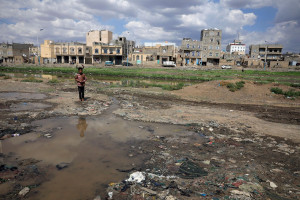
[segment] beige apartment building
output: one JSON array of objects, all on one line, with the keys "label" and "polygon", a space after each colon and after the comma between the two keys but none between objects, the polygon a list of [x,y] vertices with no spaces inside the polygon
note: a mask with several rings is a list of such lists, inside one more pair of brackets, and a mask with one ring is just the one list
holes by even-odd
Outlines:
[{"label": "beige apartment building", "polygon": [[111,31],[105,30],[100,30],[102,31],[96,30],[90,30],[90,31],[86,33],[86,46],[93,46],[94,41],[95,42],[98,43],[109,44],[111,42],[113,34]]},{"label": "beige apartment building", "polygon": [[260,44],[256,45],[250,45],[249,50],[250,57],[253,59],[259,59],[264,61],[266,59],[267,62],[274,61],[282,60],[282,52],[283,46],[279,44]]},{"label": "beige apartment building", "polygon": [[86,53],[86,45],[82,43],[74,42],[66,42],[62,43],[55,43],[54,46],[54,53],[56,60],[57,63],[66,63],[79,64],[83,64],[85,63]]},{"label": "beige apartment building", "polygon": [[97,64],[102,63],[106,61],[112,61],[115,65],[119,65],[122,64],[123,53],[123,49],[121,45],[109,44],[103,44],[99,42],[94,42],[91,49],[92,51],[92,62],[93,64]]}]

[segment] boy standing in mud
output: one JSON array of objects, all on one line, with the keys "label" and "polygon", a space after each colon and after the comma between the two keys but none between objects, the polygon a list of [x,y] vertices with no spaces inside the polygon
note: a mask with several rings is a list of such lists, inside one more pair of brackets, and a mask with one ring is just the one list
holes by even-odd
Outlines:
[{"label": "boy standing in mud", "polygon": [[84,101],[84,91],[85,83],[87,79],[84,73],[83,74],[83,70],[84,66],[83,65],[78,67],[76,68],[78,68],[78,72],[75,77],[75,79],[77,83],[79,95],[79,99],[80,101]]}]

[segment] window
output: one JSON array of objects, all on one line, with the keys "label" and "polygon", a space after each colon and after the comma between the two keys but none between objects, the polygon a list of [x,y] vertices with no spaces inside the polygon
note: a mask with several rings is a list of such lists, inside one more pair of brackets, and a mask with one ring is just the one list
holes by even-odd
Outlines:
[{"label": "window", "polygon": [[187,58],[189,55],[189,53],[186,53]]},{"label": "window", "polygon": [[65,46],[63,49],[63,53],[67,53],[67,48]]},{"label": "window", "polygon": [[163,53],[166,53],[166,49],[163,49]]},{"label": "window", "polygon": [[187,48],[189,48],[189,44],[187,44]]},{"label": "window", "polygon": [[211,53],[210,51],[209,56],[212,56],[212,52]]},{"label": "window", "polygon": [[197,54],[197,56],[200,56],[200,51],[198,51]]},{"label": "window", "polygon": [[135,55],[133,55],[133,61],[135,61]]},{"label": "window", "polygon": [[200,45],[198,45],[199,50],[200,49]]},{"label": "window", "polygon": [[105,47],[104,49],[104,53],[107,54],[108,51]]},{"label": "window", "polygon": [[71,53],[74,53],[75,51],[75,50],[72,46],[70,49]]},{"label": "window", "polygon": [[220,32],[217,32],[217,36],[220,36]]},{"label": "window", "polygon": [[212,39],[211,37],[210,42],[213,42],[213,38]]},{"label": "window", "polygon": [[112,53],[113,55],[113,49],[109,49],[111,55]]},{"label": "window", "polygon": [[117,50],[117,54],[120,54],[120,49],[118,48]]},{"label": "window", "polygon": [[210,46],[209,49],[212,49],[212,46]]},{"label": "window", "polygon": [[193,51],[192,54],[192,56],[195,56],[195,51]]},{"label": "window", "polygon": [[216,53],[216,57],[220,56],[219,55],[219,53]]},{"label": "window", "polygon": [[59,54],[60,53],[60,49],[61,48],[57,47],[54,49],[56,50],[56,54]]},{"label": "window", "polygon": [[216,46],[217,51],[219,48],[219,46]]},{"label": "window", "polygon": [[140,58],[138,54],[136,57],[136,60],[140,60]]},{"label": "window", "polygon": [[95,49],[95,54],[98,54],[99,53],[99,49]]},{"label": "window", "polygon": [[78,54],[82,54],[82,48],[80,46],[78,49]]},{"label": "window", "polygon": [[195,48],[195,45],[193,45],[193,48]]}]

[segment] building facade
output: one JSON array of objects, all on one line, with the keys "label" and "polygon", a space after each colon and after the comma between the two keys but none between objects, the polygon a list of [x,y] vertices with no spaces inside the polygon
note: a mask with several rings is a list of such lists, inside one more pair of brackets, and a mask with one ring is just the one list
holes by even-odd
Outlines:
[{"label": "building facade", "polygon": [[207,57],[203,58],[202,53],[202,42],[197,40],[193,40],[190,38],[183,38],[182,42],[181,43],[179,54],[180,54],[179,58],[177,59],[177,63],[182,66],[183,65],[201,65],[204,63],[206,63],[206,58]]},{"label": "building facade", "polygon": [[239,55],[245,55],[246,51],[246,45],[241,42],[243,41],[238,40],[234,40],[234,42],[233,43],[229,43],[226,48],[226,51],[230,53],[230,54],[235,53],[237,53]]},{"label": "building facade", "polygon": [[113,34],[111,31],[105,30],[92,30],[86,33],[86,46],[92,46],[94,42],[106,44],[109,44],[111,42]]},{"label": "building facade", "polygon": [[207,65],[210,64],[215,65],[219,64],[221,53],[221,44],[222,34],[222,30],[218,29],[214,28],[216,29],[205,29],[201,31],[201,39],[203,51],[203,58],[206,58],[207,64]]},{"label": "building facade", "polygon": [[1,43],[0,46],[0,63],[5,63],[20,64],[26,62],[30,61],[29,60],[30,53],[29,52],[29,48],[33,46],[33,44],[29,44],[11,43],[13,44],[5,43]]},{"label": "building facade", "polygon": [[282,52],[283,46],[279,44],[259,44],[257,45],[250,45],[249,50],[250,57],[253,59],[258,59],[269,62],[270,61],[275,61],[282,60]]}]

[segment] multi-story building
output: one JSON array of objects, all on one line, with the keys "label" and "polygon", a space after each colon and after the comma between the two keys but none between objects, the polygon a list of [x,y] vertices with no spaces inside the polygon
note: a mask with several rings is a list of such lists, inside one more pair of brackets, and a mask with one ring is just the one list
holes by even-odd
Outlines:
[{"label": "multi-story building", "polygon": [[33,46],[33,44],[29,44],[11,43],[13,44],[5,43],[1,43],[0,46],[0,62],[7,63],[21,63],[28,62],[29,56],[29,48]]},{"label": "multi-story building", "polygon": [[111,42],[113,33],[111,31],[105,30],[100,30],[102,31],[96,30],[92,30],[86,33],[86,46],[92,46],[94,42],[106,44],[109,44]]},{"label": "multi-story building", "polygon": [[85,63],[86,53],[86,45],[82,43],[74,42],[66,42],[62,43],[54,43],[54,53],[56,60],[57,63],[66,63],[81,64]]},{"label": "multi-story building", "polygon": [[183,65],[183,63],[186,65],[199,65],[203,63],[201,62],[206,62],[206,58],[202,58],[202,42],[197,40],[193,40],[190,38],[183,38],[182,42],[181,43],[180,52],[179,50],[180,56],[178,60],[177,58],[177,63],[180,63],[178,64]]},{"label": "multi-story building", "polygon": [[233,43],[229,43],[226,48],[226,51],[230,53],[230,54],[235,53],[237,53],[239,55],[245,55],[246,51],[246,45],[241,42],[243,41],[238,40],[234,40],[234,42]]},{"label": "multi-story building", "polygon": [[283,46],[279,44],[260,44],[256,45],[250,45],[249,50],[250,57],[253,59],[261,59],[261,60],[269,62],[270,61],[275,61],[282,60],[282,52]]},{"label": "multi-story building", "polygon": [[177,60],[177,64],[182,65],[205,65],[212,64],[214,65],[219,64],[220,59],[221,55],[221,45],[222,31],[218,29],[205,29],[201,31],[200,41],[198,40],[193,40],[190,38],[183,38],[179,52],[180,53]]},{"label": "multi-story building", "polygon": [[221,44],[222,34],[222,30],[216,29],[205,29],[201,31],[201,39],[203,52],[202,54],[203,58],[206,58],[207,64],[211,64],[215,65],[220,63],[219,62],[221,54]]},{"label": "multi-story building", "polygon": [[94,42],[92,46],[92,62],[93,64],[100,63],[107,61],[112,61],[114,64],[119,65],[122,63],[123,53],[122,45],[108,44],[103,44],[98,42]]}]

